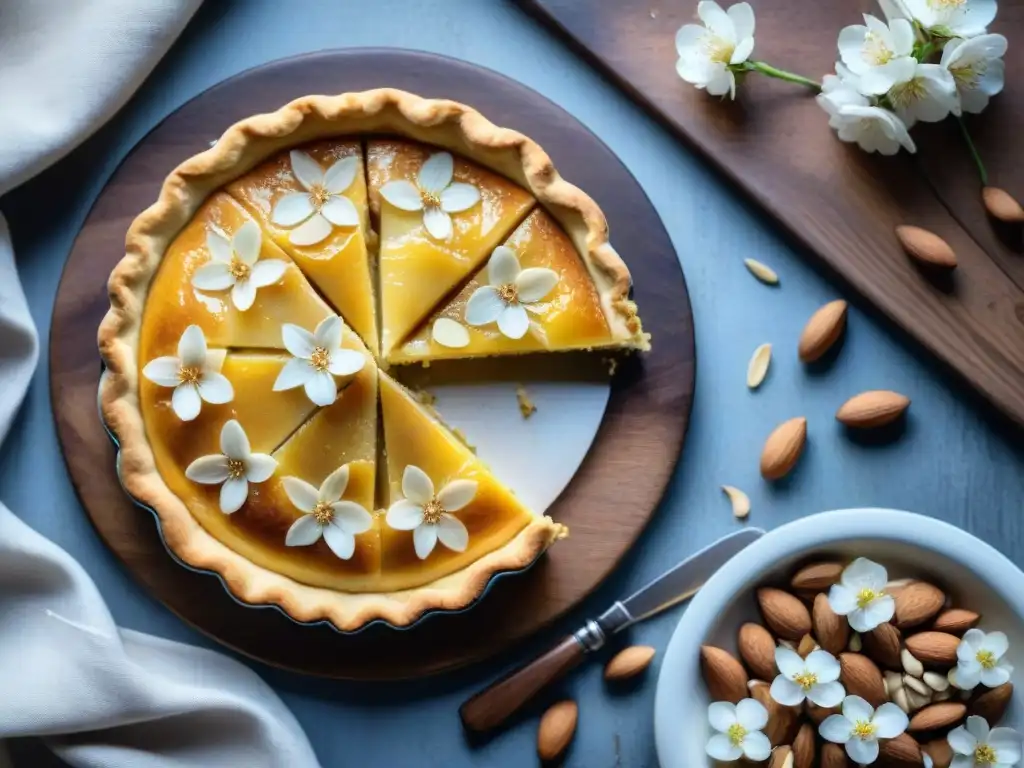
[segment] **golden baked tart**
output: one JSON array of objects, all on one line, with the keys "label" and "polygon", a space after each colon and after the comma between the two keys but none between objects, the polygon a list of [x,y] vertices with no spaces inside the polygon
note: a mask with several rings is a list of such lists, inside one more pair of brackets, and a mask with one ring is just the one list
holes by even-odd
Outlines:
[{"label": "golden baked tart", "polygon": [[189,566],[217,572],[234,595],[246,603],[277,605],[298,621],[326,620],[343,630],[356,630],[375,620],[406,626],[430,610],[462,609],[480,596],[494,574],[526,568],[567,530],[540,511],[531,510],[424,404],[401,384],[390,364],[582,349],[644,350],[650,345],[631,299],[629,270],[608,243],[606,221],[593,200],[560,178],[545,153],[523,134],[496,127],[467,106],[386,89],[331,97],[308,97],[234,125],[208,150],[184,162],[166,179],[157,202],[137,217],[126,235],[126,254],[109,279],[111,307],[98,332],[106,369],[101,384],[102,416],[119,441],[121,482],[134,499],[156,512],[168,548]]}]

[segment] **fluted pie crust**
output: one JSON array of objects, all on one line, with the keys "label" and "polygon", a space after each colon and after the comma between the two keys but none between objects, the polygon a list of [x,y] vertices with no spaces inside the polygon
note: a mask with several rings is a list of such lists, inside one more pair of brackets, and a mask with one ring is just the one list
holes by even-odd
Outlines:
[{"label": "fluted pie crust", "polygon": [[410,624],[428,610],[460,610],[479,597],[494,574],[525,568],[567,531],[546,516],[535,516],[510,541],[464,567],[422,586],[388,592],[345,591],[304,583],[256,563],[222,543],[202,526],[160,474],[140,404],[140,354],[142,320],[152,281],[168,249],[210,197],[279,152],[320,139],[388,135],[440,147],[504,176],[527,190],[572,240],[592,280],[612,339],[619,348],[646,350],[649,344],[629,295],[631,283],[627,267],[609,243],[606,218],[592,199],[560,177],[543,149],[520,133],[495,126],[472,108],[450,101],[425,99],[402,91],[382,89],[359,93],[301,98],[272,113],[250,117],[230,127],[210,149],[185,161],[166,178],[157,201],[134,220],[126,236],[126,254],[109,278],[110,309],[99,329],[99,347],[106,366],[99,391],[103,418],[120,443],[120,478],[129,495],[157,513],[166,546],[188,566],[218,573],[234,596],[247,603],[277,605],[297,621],[328,620],[341,630],[355,630],[378,618],[397,626]]}]

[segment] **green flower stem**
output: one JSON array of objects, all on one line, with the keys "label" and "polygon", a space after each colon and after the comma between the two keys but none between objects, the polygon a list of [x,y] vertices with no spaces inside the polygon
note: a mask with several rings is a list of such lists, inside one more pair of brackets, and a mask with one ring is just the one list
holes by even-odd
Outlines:
[{"label": "green flower stem", "polygon": [[982,186],[988,186],[988,175],[986,169],[979,153],[967,129],[966,125],[962,116],[958,116],[957,120],[963,136],[978,170]]},{"label": "green flower stem", "polygon": [[763,62],[755,61],[749,61],[742,65],[745,71],[754,71],[770,77],[805,86],[817,92],[821,92],[821,87],[820,83],[799,75],[776,68]]}]

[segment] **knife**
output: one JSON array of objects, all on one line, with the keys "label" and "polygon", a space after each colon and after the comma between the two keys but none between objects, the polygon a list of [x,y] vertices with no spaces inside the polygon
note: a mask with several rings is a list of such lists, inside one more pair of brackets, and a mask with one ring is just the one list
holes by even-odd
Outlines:
[{"label": "knife", "polygon": [[497,681],[465,702],[459,710],[462,723],[468,731],[480,733],[490,730],[500,725],[545,687],[574,668],[588,655],[602,648],[609,637],[638,622],[655,615],[692,597],[711,575],[735,555],[764,534],[762,529],[748,528],[722,538],[668,570],[628,598],[616,602],[596,620],[592,619],[549,651]]}]

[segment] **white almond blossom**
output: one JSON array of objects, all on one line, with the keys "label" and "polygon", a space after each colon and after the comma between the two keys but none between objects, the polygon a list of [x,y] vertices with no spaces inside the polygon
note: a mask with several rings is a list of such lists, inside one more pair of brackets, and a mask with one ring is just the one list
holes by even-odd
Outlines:
[{"label": "white almond blossom", "polygon": [[242,507],[248,497],[249,483],[261,483],[269,479],[276,470],[277,462],[272,456],[260,453],[252,453],[247,435],[237,420],[232,419],[225,423],[220,433],[220,445],[222,453],[204,456],[193,461],[187,468],[185,473],[187,478],[197,483],[211,485],[222,484],[219,502],[221,511],[226,514],[232,514]]},{"label": "white almond blossom", "polygon": [[983,717],[969,716],[964,726],[960,726],[948,733],[947,740],[954,756],[949,768],[1007,768],[1018,764],[1022,758],[1022,735],[1011,728],[1001,727],[990,729],[988,722]]},{"label": "white almond blossom", "polygon": [[798,706],[806,699],[823,708],[835,707],[842,701],[845,695],[844,687],[838,681],[841,670],[838,660],[829,652],[822,650],[815,650],[804,659],[796,651],[780,646],[775,650],[775,660],[780,673],[771,684],[770,694],[773,699],[784,706]]},{"label": "white almond blossom", "polygon": [[283,487],[292,504],[304,513],[289,529],[286,536],[286,546],[310,546],[322,538],[337,557],[344,560],[351,559],[355,549],[355,536],[369,530],[373,525],[373,518],[370,512],[356,502],[341,499],[348,484],[350,473],[348,464],[338,468],[325,479],[318,489],[297,477],[289,476],[282,478]]},{"label": "white almond blossom", "polygon": [[196,270],[191,279],[194,288],[204,291],[218,291],[231,289],[231,301],[239,311],[249,310],[255,301],[257,289],[274,284],[281,279],[288,265],[284,260],[276,259],[259,260],[262,244],[262,235],[259,226],[254,221],[245,221],[230,241],[220,232],[211,229],[207,234],[206,243],[212,260]]},{"label": "white almond blossom", "polygon": [[888,25],[872,15],[864,14],[865,24],[845,27],[839,34],[838,45],[842,62],[858,79],[858,86],[863,95],[883,95],[895,85],[908,80],[914,75],[917,63],[913,55],[915,36],[913,26],[905,19],[895,19]]},{"label": "white almond blossom", "polygon": [[912,17],[933,35],[944,37],[971,37],[982,34],[995,17],[998,8],[996,0],[901,0]]},{"label": "white almond blossom", "polygon": [[970,39],[956,39],[948,41],[943,50],[940,65],[948,70],[952,76],[963,112],[981,113],[988,105],[990,98],[1003,90],[1005,77],[1005,64],[1002,58],[1007,50],[1007,38],[998,34],[986,34]]},{"label": "white almond blossom", "polygon": [[467,302],[465,310],[465,320],[469,326],[481,326],[496,322],[501,333],[511,339],[521,339],[529,329],[528,309],[533,310],[532,305],[542,300],[553,290],[559,279],[557,272],[550,269],[538,267],[522,269],[516,253],[510,247],[498,246],[492,253],[487,266],[488,285],[476,289]]},{"label": "white almond blossom", "polygon": [[987,633],[974,627],[965,633],[957,649],[958,664],[949,674],[950,683],[963,690],[973,690],[979,683],[990,688],[995,688],[1009,681],[1014,668],[1004,657],[1009,647],[1008,637],[1002,632]]},{"label": "white almond blossom", "polygon": [[346,376],[354,374],[361,370],[366,362],[365,356],[353,350],[342,348],[343,325],[339,316],[330,316],[319,323],[313,333],[293,324],[283,324],[282,329],[283,346],[295,357],[284,365],[273,386],[273,391],[282,391],[302,386],[310,400],[318,406],[326,406],[335,402],[337,395],[337,383],[333,376]]},{"label": "white almond blossom", "polygon": [[766,727],[768,720],[768,713],[765,707],[753,698],[747,698],[734,705],[725,701],[711,703],[708,708],[708,717],[710,725],[716,732],[706,744],[706,753],[715,760],[724,761],[735,761],[743,758],[757,762],[769,759],[771,752],[771,743],[761,730]]},{"label": "white almond blossom", "polygon": [[430,236],[437,240],[448,240],[454,231],[450,214],[466,211],[476,205],[481,200],[479,189],[468,183],[453,182],[454,162],[452,155],[446,152],[438,152],[428,157],[420,168],[416,183],[403,179],[388,182],[380,188],[380,193],[388,203],[400,209],[408,211],[423,211],[424,225]]},{"label": "white almond blossom", "polygon": [[893,739],[904,733],[909,724],[907,714],[895,704],[890,702],[884,704],[876,710],[863,698],[856,696],[847,696],[842,702],[842,714],[834,714],[825,719],[819,727],[819,733],[824,739],[833,743],[845,745],[845,751],[853,762],[863,765],[874,763],[879,754],[878,739]]},{"label": "white almond blossom", "polygon": [[429,556],[439,541],[448,548],[457,552],[463,552],[468,544],[468,531],[463,523],[451,513],[462,509],[472,502],[476,494],[478,485],[475,481],[455,479],[449,482],[436,495],[432,480],[421,468],[409,464],[403,472],[402,489],[404,498],[391,505],[386,514],[386,522],[394,530],[412,530],[415,552],[421,560]]},{"label": "white almond blossom", "polygon": [[829,114],[829,125],[837,131],[838,138],[845,142],[856,143],[867,152],[878,152],[884,155],[895,155],[902,146],[910,152],[916,152],[916,146],[902,120],[895,114],[881,107],[875,106],[853,86],[839,76],[829,75],[823,79],[822,92],[817,98],[817,103]]},{"label": "white almond blossom", "polygon": [[716,96],[728,95],[735,99],[736,79],[732,67],[744,64],[752,53],[754,46],[755,16],[751,5],[745,2],[734,4],[725,12],[714,0],[702,0],[697,7],[697,13],[703,25],[692,24],[681,27],[676,34],[676,46],[679,57],[676,67],[678,75],[685,81]]},{"label": "white almond blossom", "polygon": [[888,92],[887,97],[895,113],[903,122],[906,128],[910,129],[917,122],[938,122],[946,118],[950,113],[959,114],[961,110],[953,76],[946,68],[938,64],[930,64],[918,63],[911,78],[892,87]]},{"label": "white almond blossom", "polygon": [[292,172],[304,191],[288,193],[280,198],[274,205],[271,215],[272,223],[285,228],[292,228],[288,236],[290,243],[299,246],[308,246],[321,242],[330,235],[334,227],[354,227],[359,225],[360,218],[354,203],[342,194],[353,184],[359,168],[359,158],[353,155],[341,158],[324,171],[316,160],[304,152],[292,149],[290,156]]},{"label": "white almond blossom", "polygon": [[192,421],[200,414],[202,401],[214,404],[222,404],[232,401],[234,394],[230,381],[219,371],[224,357],[209,355],[204,334],[199,325],[190,325],[183,333],[178,342],[178,355],[155,358],[144,367],[142,372],[145,377],[159,386],[174,388],[171,399],[172,409],[181,421]]},{"label": "white almond blossom", "polygon": [[884,592],[888,579],[886,568],[866,558],[858,558],[843,570],[839,584],[832,585],[828,597],[829,605],[836,614],[847,616],[850,625],[853,630],[860,633],[868,632],[891,619],[895,611],[895,602],[893,597]]}]

